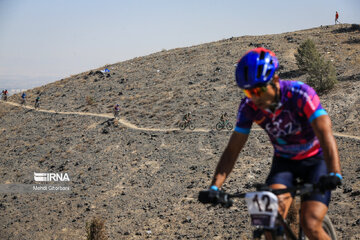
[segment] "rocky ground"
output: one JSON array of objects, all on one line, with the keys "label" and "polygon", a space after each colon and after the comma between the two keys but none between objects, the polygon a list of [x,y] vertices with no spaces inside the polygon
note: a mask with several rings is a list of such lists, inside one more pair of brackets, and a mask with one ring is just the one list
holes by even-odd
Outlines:
[{"label": "rocky ground", "polygon": [[[69,174],[71,191],[54,193],[0,193],[0,239],[86,239],[85,225],[95,216],[105,220],[106,232],[110,239],[248,239],[252,235],[244,202],[239,201],[230,209],[200,205],[196,199],[198,191],[208,187],[217,162],[232,132],[213,130],[222,112],[228,111],[234,123],[238,105],[242,96],[234,81],[235,62],[249,49],[258,46],[270,47],[280,59],[280,76],[285,79],[306,80],[306,75],[301,75],[297,69],[294,54],[300,43],[309,38],[314,40],[319,51],[335,65],[339,82],[335,89],[319,97],[332,119],[340,154],[345,184],[334,192],[329,214],[334,224],[340,239],[360,239],[360,166],[359,162],[360,130],[359,118],[360,110],[360,32],[357,25],[336,25],[274,35],[236,37],[201,45],[164,51],[107,66],[111,73],[99,73],[104,67],[80,74],[28,91],[28,105],[32,104],[37,95],[41,95],[41,108],[48,111],[37,111],[0,102],[0,184],[35,184],[32,172],[65,172]],[[245,148],[241,154],[235,169],[224,187],[228,192],[253,190],[252,183],[264,181],[269,170],[272,148],[265,133],[261,131],[253,131]],[[192,111],[196,126],[195,131],[173,131],[177,123],[186,111]],[[135,125],[125,125],[110,118],[111,108],[116,102],[121,105],[120,118]],[[9,97],[10,102],[19,102],[19,94]],[[100,115],[83,115],[79,113],[95,113]],[[355,137],[341,137],[340,133]]]}]

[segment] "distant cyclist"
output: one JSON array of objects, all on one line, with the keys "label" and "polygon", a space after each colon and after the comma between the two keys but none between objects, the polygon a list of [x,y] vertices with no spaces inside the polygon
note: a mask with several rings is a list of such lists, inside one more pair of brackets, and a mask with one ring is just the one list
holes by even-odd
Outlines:
[{"label": "distant cyclist", "polygon": [[225,122],[229,120],[229,118],[227,112],[226,112],[222,114],[220,118],[220,121],[225,123]]},{"label": "distant cyclist", "polygon": [[[237,84],[243,91],[246,97],[242,98],[238,111],[236,127],[217,165],[213,179],[208,190],[199,199],[202,203],[221,201],[226,195],[220,189],[226,179],[234,167],[235,163],[249,136],[253,121],[266,131],[274,148],[274,154],[270,171],[265,183],[271,188],[276,189],[292,187],[294,179],[300,178],[306,183],[318,183],[325,194],[313,193],[301,199],[301,225],[306,235],[311,239],[330,239],[322,227],[322,222],[327,212],[330,199],[330,190],[334,190],[340,184],[342,180],[338,150],[332,131],[330,118],[320,103],[319,97],[311,87],[299,81],[282,81],[275,72],[279,66],[277,56],[271,51],[264,48],[257,48],[249,51],[238,62],[235,75]],[[292,194],[283,194],[278,196],[279,202],[279,212],[285,219],[292,201]]]},{"label": "distant cyclist", "polygon": [[183,117],[183,121],[185,121],[187,123],[192,121],[192,119],[191,112],[186,113]]},{"label": "distant cyclist", "polygon": [[119,104],[116,104],[114,107],[113,112],[114,110],[114,116],[116,119],[119,115],[119,113],[120,109]]},{"label": "distant cyclist", "polygon": [[7,101],[8,92],[7,89],[6,89],[2,91],[2,97],[4,101]]},{"label": "distant cyclist", "polygon": [[26,94],[24,91],[21,96],[22,100],[21,99],[21,104],[25,104],[26,100]]},{"label": "distant cyclist", "polygon": [[39,108],[40,102],[40,98],[38,95],[35,100],[35,109]]}]

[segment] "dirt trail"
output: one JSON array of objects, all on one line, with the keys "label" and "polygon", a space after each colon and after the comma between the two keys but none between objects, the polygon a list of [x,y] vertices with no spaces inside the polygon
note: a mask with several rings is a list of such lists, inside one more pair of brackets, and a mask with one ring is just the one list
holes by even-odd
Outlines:
[{"label": "dirt trail", "polygon": [[[179,131],[179,129],[177,128],[169,128],[165,129],[159,128],[145,128],[139,127],[131,123],[124,119],[118,118],[118,121],[123,125],[131,129],[145,131],[162,132]],[[41,112],[52,113],[66,115],[76,115],[93,116],[107,118],[113,118],[113,114],[99,114],[95,113],[77,112],[58,112],[53,110],[49,110],[39,109],[35,111]],[[333,133],[334,136],[339,137],[348,138],[360,141],[360,136],[357,136],[340,133],[334,132]],[[7,101],[7,102],[2,101],[0,102],[5,103],[11,105],[25,108],[34,110],[34,107],[29,106]],[[210,129],[198,128],[199,129],[191,130],[187,129],[183,131],[192,132],[207,132],[214,131]],[[260,131],[263,129],[259,128],[253,128],[250,130],[255,131]]]}]

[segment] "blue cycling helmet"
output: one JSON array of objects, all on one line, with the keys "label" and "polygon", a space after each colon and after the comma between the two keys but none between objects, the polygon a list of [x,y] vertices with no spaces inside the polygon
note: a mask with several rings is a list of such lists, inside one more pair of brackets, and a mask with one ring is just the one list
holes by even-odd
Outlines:
[{"label": "blue cycling helmet", "polygon": [[250,89],[255,87],[262,86],[266,85],[272,78],[279,65],[278,60],[275,54],[271,51],[264,48],[260,47],[251,50],[246,53],[239,61],[237,65],[235,74],[237,85],[241,88],[246,89]]}]

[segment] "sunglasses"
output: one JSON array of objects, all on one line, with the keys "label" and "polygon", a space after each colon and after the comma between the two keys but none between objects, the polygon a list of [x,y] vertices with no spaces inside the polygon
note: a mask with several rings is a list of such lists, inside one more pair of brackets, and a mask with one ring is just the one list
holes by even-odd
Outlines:
[{"label": "sunglasses", "polygon": [[243,89],[243,93],[244,92],[246,97],[251,98],[254,96],[259,97],[260,97],[262,93],[267,91],[267,86],[260,86],[262,87],[257,87],[249,89]]}]

